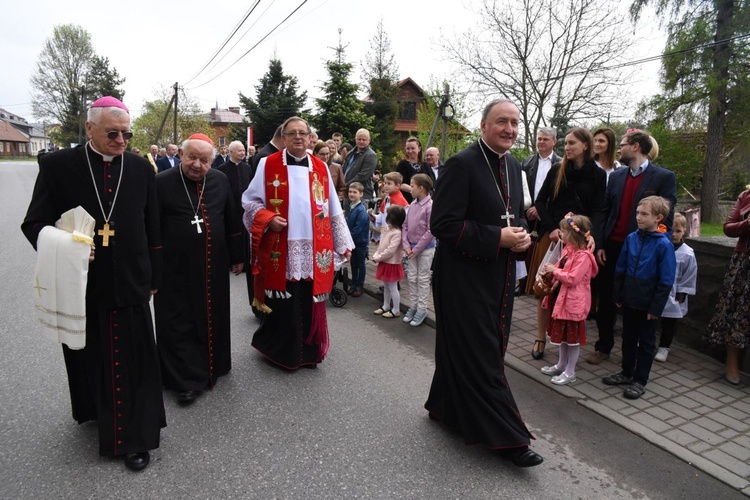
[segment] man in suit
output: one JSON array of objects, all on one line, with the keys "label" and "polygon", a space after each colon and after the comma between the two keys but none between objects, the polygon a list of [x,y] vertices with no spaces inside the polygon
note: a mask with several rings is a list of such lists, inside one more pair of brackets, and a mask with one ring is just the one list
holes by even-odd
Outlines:
[{"label": "man in suit", "polygon": [[599,332],[599,339],[595,345],[595,351],[584,358],[587,363],[598,364],[609,358],[614,342],[614,328],[616,320],[616,310],[613,299],[614,270],[626,237],[637,229],[635,213],[639,200],[649,196],[660,196],[669,200],[671,207],[670,214],[664,223],[670,231],[676,202],[676,178],[674,173],[650,162],[648,156],[653,144],[649,135],[641,131],[633,131],[626,134],[620,142],[620,161],[630,167],[616,170],[610,176],[606,191],[603,223],[593,232],[596,239],[596,256],[600,267],[599,276],[599,301],[597,313],[597,324]]},{"label": "man in suit", "polygon": [[430,147],[426,149],[424,157],[425,161],[421,164],[420,173],[424,173],[430,177],[433,183],[433,190],[435,188],[440,168],[443,165],[440,161],[440,153],[438,147]]},{"label": "man in suit", "polygon": [[[346,157],[342,166],[344,170],[346,187],[347,192],[352,182],[360,182],[364,187],[364,192],[363,203],[367,206],[372,198],[373,188],[373,181],[372,177],[378,162],[377,155],[369,146],[371,140],[369,131],[363,128],[358,130],[355,137],[356,147]],[[344,209],[348,211],[349,201],[347,197],[344,198]]]},{"label": "man in suit", "polygon": [[527,218],[530,223],[539,219],[534,203],[539,192],[552,166],[561,161],[561,158],[555,153],[553,149],[557,141],[557,133],[555,129],[550,127],[542,127],[538,129],[537,138],[537,153],[524,159],[522,163],[522,168],[526,173],[527,181],[532,199],[532,205],[527,211]]},{"label": "man in suit", "polygon": [[166,156],[161,158],[157,162],[157,166],[158,172],[162,172],[167,170],[170,168],[180,165],[180,160],[177,156],[177,146],[173,144],[168,144],[166,151]]},{"label": "man in suit", "polygon": [[159,149],[157,145],[150,145],[150,153],[143,155],[149,162],[153,168],[156,173],[158,171],[157,166],[158,160],[162,157],[158,153]]},{"label": "man in suit", "polygon": [[261,159],[281,150],[283,148],[282,135],[282,127],[280,124],[277,128],[270,142],[268,143],[255,154],[252,159],[251,170],[251,179],[253,178]]},{"label": "man in suit", "polygon": [[[219,154],[216,155],[212,163],[211,168],[216,168],[222,165],[228,161],[229,157],[227,154],[227,146],[221,146],[219,150]],[[243,149],[243,155],[244,153],[244,147]]]}]

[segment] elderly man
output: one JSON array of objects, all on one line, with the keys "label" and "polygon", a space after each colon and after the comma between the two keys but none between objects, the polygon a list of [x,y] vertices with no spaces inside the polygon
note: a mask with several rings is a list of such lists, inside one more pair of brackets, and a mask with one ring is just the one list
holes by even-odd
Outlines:
[{"label": "elderly man", "polygon": [[425,160],[422,165],[420,171],[428,176],[432,179],[434,188],[436,188],[436,183],[439,175],[439,171],[442,164],[440,161],[440,153],[438,147],[429,147],[425,152],[424,156]]},{"label": "elderly man", "polygon": [[168,144],[166,150],[166,156],[160,158],[157,162],[157,168],[159,172],[165,171],[180,164],[180,159],[177,155],[178,149],[176,145],[172,144]]},{"label": "elderly man", "polygon": [[[344,171],[344,178],[346,185],[346,193],[352,182],[360,182],[364,187],[364,196],[362,201],[366,207],[373,197],[373,181],[372,177],[378,162],[377,154],[369,147],[370,141],[370,134],[368,130],[364,129],[359,129],[355,136],[356,148],[349,152],[344,160],[342,167]],[[344,208],[348,210],[349,202],[348,197],[344,197]]]},{"label": "elderly man", "polygon": [[426,407],[432,418],[459,432],[467,444],[482,444],[501,453],[520,468],[542,464],[543,458],[529,449],[531,434],[522,420],[505,376],[504,356],[507,346],[513,307],[516,257],[531,245],[522,208],[523,197],[520,165],[508,152],[517,138],[520,113],[516,105],[506,99],[490,102],[484,110],[481,123],[482,136],[477,142],[452,157],[446,162],[432,210],[430,225],[431,231],[439,240],[433,266],[433,289],[437,329],[435,362],[436,368]]},{"label": "elderly man", "polygon": [[256,147],[252,145],[249,145],[247,149],[247,155],[245,159],[245,161],[249,164],[251,164],[252,160],[256,154]]},{"label": "elderly man", "polygon": [[[244,213],[241,202],[242,195],[248,187],[251,180],[251,167],[244,161],[245,149],[242,141],[234,141],[228,145],[229,161],[216,168],[226,175],[230,185],[239,220],[241,221]],[[253,295],[253,286],[252,273],[249,267],[250,246],[249,233],[243,229],[243,239],[242,252],[248,291],[249,304],[252,305]],[[259,315],[256,309],[256,315]]]},{"label": "elderly man", "polygon": [[125,456],[125,465],[132,470],[142,470],[150,462],[149,450],[159,447],[160,428],[166,426],[157,353],[154,341],[149,299],[159,287],[162,261],[158,211],[153,170],[146,159],[125,151],[131,135],[129,112],[123,103],[112,97],[103,97],[93,103],[86,120],[87,145],[46,155],[42,158],[40,170],[22,230],[34,247],[43,228],[54,224],[64,212],[81,205],[96,221],[95,250],[92,246],[86,293],[86,340],[84,350],[73,350],[63,346],[74,419],[81,423],[91,420],[97,421],[100,455]]},{"label": "elderly man", "polygon": [[156,184],[159,203],[164,257],[164,284],[155,299],[156,335],[164,385],[178,392],[178,402],[184,405],[192,403],[204,389],[213,388],[218,378],[231,370],[229,277],[227,269],[238,275],[243,270],[241,224],[226,174],[209,167],[213,157],[213,141],[203,134],[194,134],[182,144],[184,161],[178,167],[156,175]]},{"label": "elderly man", "polygon": [[325,300],[332,287],[335,269],[349,257],[354,246],[328,169],[322,161],[306,152],[310,130],[307,122],[298,117],[290,117],[282,126],[284,149],[261,160],[256,175],[242,198],[245,225],[252,234],[252,254],[255,283],[254,305],[264,312],[259,329],[254,333],[252,345],[273,363],[290,370],[305,367],[315,368],[325,357],[328,347],[328,335]]}]

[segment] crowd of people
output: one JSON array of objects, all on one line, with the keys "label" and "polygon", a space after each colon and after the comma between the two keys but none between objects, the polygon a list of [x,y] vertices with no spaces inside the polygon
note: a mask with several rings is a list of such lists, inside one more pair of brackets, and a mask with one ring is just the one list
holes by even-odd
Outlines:
[{"label": "crowd of people", "polygon": [[[697,269],[694,253],[682,240],[687,222],[676,210],[675,174],[654,164],[654,138],[639,129],[626,132],[617,149],[614,130],[574,128],[566,132],[562,159],[553,152],[558,133],[553,128],[539,128],[536,154],[519,163],[509,152],[517,140],[520,115],[517,105],[507,100],[491,101],[482,112],[480,139],[442,164],[437,147],[425,150],[415,136],[405,140],[403,161],[382,176],[366,129],[357,130],[352,147],[339,132],[323,142],[301,117],[290,117],[278,126],[271,141],[259,150],[236,141],[216,149],[210,137],[196,132],[180,145],[154,146],[143,156],[126,150],[131,133],[129,110],[120,100],[105,96],[92,104],[86,120],[87,144],[44,156],[22,230],[35,248],[46,243],[40,236],[69,210],[82,206],[96,222],[85,280],[85,348],[63,345],[74,420],[99,422],[99,450],[102,455],[122,456],[131,471],[146,468],[166,421],[161,386],[175,392],[179,404],[189,405],[231,370],[229,276],[245,273],[249,306],[261,320],[251,342],[264,358],[286,370],[317,369],[330,347],[326,303],[337,272],[348,263],[352,272],[347,294],[362,297],[368,258],[377,264],[375,278],[383,283],[383,303],[373,314],[386,319],[401,318],[400,284],[406,278],[410,303],[402,321],[416,328],[424,323],[431,291],[436,318],[435,372],[425,406],[430,418],[461,434],[467,444],[484,444],[520,467],[538,466],[544,459],[530,448],[531,433],[525,425],[506,379],[504,365],[519,271],[528,278],[521,290],[537,296],[538,336],[531,349],[534,359],[543,359],[547,342],[560,346],[557,363],[541,368],[557,386],[575,382],[580,347],[588,342],[586,321],[596,319],[600,338],[585,362],[597,364],[608,358],[614,345],[614,327],[618,310],[623,318],[621,371],[603,378],[603,384],[624,386],[623,397],[637,399],[645,393],[653,360],[666,361],[679,319],[687,313],[687,296],[695,294]],[[740,238],[710,333],[711,341],[727,345],[727,381],[739,383],[738,353],[748,339],[747,280],[750,194],[743,192],[724,230]],[[44,293],[65,294],[63,285],[36,284]],[[148,306],[154,296],[155,329]],[[661,318],[661,339],[657,349],[656,330]]]}]

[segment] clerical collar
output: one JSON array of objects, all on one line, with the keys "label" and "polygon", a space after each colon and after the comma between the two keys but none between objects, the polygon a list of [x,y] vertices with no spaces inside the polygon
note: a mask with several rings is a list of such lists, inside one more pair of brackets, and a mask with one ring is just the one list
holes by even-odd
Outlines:
[{"label": "clerical collar", "polygon": [[91,142],[89,140],[88,145],[92,150],[94,152],[101,156],[102,156],[103,160],[107,162],[112,162],[115,157],[109,155],[105,155],[96,150]]},{"label": "clerical collar", "polygon": [[481,143],[488,149],[492,152],[500,157],[505,156],[503,155],[507,154],[507,150],[505,153],[499,153],[490,147],[483,139],[484,138],[480,138]]},{"label": "clerical collar", "polygon": [[[301,157],[297,157],[292,154],[287,150],[286,149],[286,153],[288,157],[288,163],[292,164],[299,165],[307,166],[307,155]],[[293,162],[289,160],[294,160]]]}]

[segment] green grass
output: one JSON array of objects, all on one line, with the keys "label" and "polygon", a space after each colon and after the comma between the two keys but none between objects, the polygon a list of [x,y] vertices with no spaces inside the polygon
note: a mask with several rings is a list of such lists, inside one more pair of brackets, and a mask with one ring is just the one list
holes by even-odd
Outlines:
[{"label": "green grass", "polygon": [[715,223],[701,222],[701,237],[724,236],[723,228],[723,224]]}]

